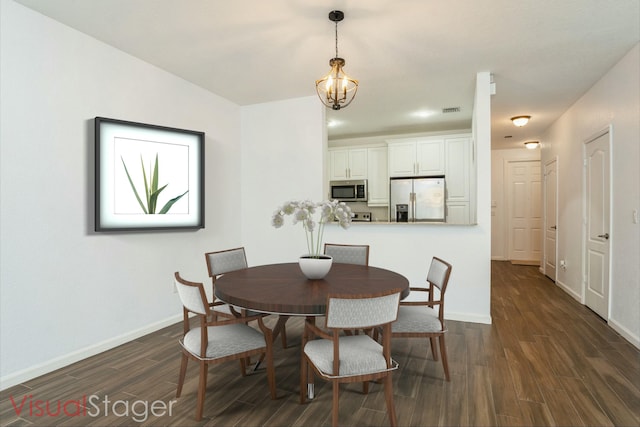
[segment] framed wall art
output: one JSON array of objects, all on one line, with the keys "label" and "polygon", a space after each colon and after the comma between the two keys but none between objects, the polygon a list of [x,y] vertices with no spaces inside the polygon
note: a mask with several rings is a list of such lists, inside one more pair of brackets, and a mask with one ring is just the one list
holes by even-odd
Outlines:
[{"label": "framed wall art", "polygon": [[200,132],[106,118],[95,117],[95,231],[155,230],[168,229],[195,229],[204,228],[204,133]]}]

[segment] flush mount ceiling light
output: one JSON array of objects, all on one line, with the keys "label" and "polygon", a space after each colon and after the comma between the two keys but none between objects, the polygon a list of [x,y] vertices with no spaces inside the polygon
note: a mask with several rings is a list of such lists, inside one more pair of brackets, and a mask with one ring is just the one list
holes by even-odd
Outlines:
[{"label": "flush mount ceiling light", "polygon": [[338,23],[344,19],[344,12],[335,9],[328,14],[329,20],[335,23],[335,47],[336,53],[334,58],[330,59],[329,64],[331,68],[330,72],[322,78],[316,81],[316,90],[320,99],[324,105],[335,110],[339,110],[349,105],[353,100],[356,94],[358,87],[358,81],[349,77],[344,73],[343,68],[346,61],[338,56],[338,34],[337,27]]},{"label": "flush mount ceiling light", "polygon": [[522,115],[521,116],[517,116],[513,117],[510,119],[516,127],[521,127],[527,124],[531,117],[532,116]]},{"label": "flush mount ceiling light", "polygon": [[527,149],[534,149],[538,147],[539,145],[539,141],[528,141],[524,143],[524,144]]}]

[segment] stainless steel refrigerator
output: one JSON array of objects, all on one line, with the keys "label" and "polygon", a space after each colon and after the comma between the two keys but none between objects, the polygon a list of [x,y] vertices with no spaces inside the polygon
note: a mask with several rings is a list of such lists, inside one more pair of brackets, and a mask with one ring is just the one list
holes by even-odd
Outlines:
[{"label": "stainless steel refrigerator", "polygon": [[445,176],[435,177],[397,178],[390,178],[390,222],[445,222]]}]

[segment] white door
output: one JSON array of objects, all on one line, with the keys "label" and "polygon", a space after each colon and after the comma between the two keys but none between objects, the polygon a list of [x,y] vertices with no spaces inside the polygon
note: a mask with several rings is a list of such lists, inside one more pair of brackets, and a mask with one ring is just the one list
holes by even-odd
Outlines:
[{"label": "white door", "polygon": [[545,165],[544,177],[545,211],[544,219],[545,223],[544,251],[543,268],[544,274],[555,282],[556,278],[557,246],[557,190],[558,186],[557,173],[557,162],[555,159]]},{"label": "white door", "polygon": [[608,319],[610,252],[610,157],[610,133],[607,132],[586,143],[585,148],[585,184],[586,198],[585,202],[586,214],[585,265],[585,304],[604,319]]},{"label": "white door", "polygon": [[529,264],[540,265],[542,240],[542,186],[540,161],[519,161],[509,162],[508,171],[508,188],[509,224],[508,228],[509,256],[510,260]]}]

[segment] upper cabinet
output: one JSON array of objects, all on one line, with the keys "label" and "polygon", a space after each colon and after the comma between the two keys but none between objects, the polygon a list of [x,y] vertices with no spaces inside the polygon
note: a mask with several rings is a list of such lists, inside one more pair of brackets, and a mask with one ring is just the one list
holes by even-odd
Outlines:
[{"label": "upper cabinet", "polygon": [[450,202],[458,201],[459,202],[469,202],[470,194],[470,138],[457,138],[447,139],[445,144],[446,156],[445,173],[447,193],[446,200]]},{"label": "upper cabinet", "polygon": [[387,147],[383,146],[381,147],[372,147],[367,149],[368,167],[368,189],[369,193],[368,202],[368,206],[388,206],[389,198],[388,160],[388,154]]},{"label": "upper cabinet", "polygon": [[329,180],[367,179],[368,172],[367,155],[367,148],[341,148],[337,149],[329,149]]},{"label": "upper cabinet", "polygon": [[442,175],[445,174],[445,142],[443,138],[418,138],[414,139],[388,140],[388,167],[390,177],[417,176]]}]

